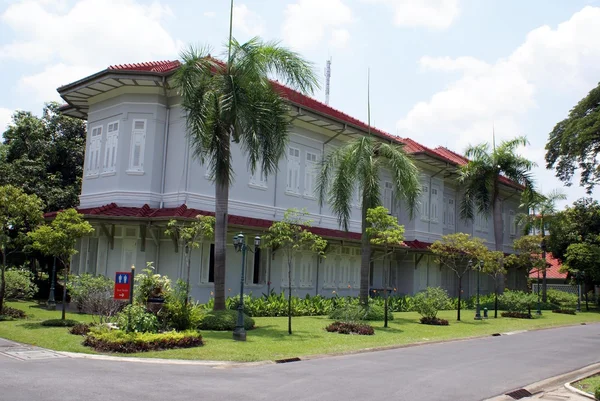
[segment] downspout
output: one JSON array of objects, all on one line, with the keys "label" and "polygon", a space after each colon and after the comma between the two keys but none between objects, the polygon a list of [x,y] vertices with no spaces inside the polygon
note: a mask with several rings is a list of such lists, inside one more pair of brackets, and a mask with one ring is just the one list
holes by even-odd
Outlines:
[{"label": "downspout", "polygon": [[428,203],[429,207],[428,214],[428,234],[431,234],[431,214],[430,216],[431,208],[431,204],[432,184],[432,179],[438,175],[444,172],[448,167],[448,165],[446,165],[446,167],[429,177],[429,188]]},{"label": "downspout", "polygon": [[168,141],[169,130],[170,120],[170,109],[168,95],[166,88],[166,78],[164,75],[162,80],[163,86],[163,90],[165,98],[166,116],[164,135],[163,152],[163,158],[161,180],[161,199],[159,207],[161,210],[164,206],[165,180],[166,174],[166,161],[167,157]]}]

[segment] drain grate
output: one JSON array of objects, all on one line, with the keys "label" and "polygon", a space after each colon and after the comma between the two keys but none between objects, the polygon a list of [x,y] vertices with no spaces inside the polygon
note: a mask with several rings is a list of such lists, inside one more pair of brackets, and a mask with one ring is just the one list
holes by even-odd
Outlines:
[{"label": "drain grate", "polygon": [[301,361],[301,359],[297,357],[292,357],[294,358],[290,358],[275,360],[274,362],[278,364],[282,363],[286,363],[293,362]]},{"label": "drain grate", "polygon": [[532,396],[532,393],[524,389],[520,389],[504,394],[511,397],[516,400],[522,399],[523,398]]},{"label": "drain grate", "polygon": [[59,358],[65,358],[65,356],[52,351],[41,348],[12,347],[2,350],[0,354],[13,358],[24,361],[33,360],[54,359]]}]

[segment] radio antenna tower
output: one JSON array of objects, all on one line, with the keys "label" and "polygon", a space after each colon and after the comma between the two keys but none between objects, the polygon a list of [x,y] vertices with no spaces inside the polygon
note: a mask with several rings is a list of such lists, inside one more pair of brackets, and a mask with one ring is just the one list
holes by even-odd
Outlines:
[{"label": "radio antenna tower", "polygon": [[325,82],[326,80],[325,89],[325,104],[329,105],[330,92],[330,88],[331,68],[331,58],[330,58],[326,61],[325,72]]}]

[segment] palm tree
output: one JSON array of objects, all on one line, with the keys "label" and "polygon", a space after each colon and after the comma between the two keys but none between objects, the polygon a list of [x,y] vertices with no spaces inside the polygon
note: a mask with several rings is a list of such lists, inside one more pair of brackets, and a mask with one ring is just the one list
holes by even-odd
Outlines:
[{"label": "palm tree", "polygon": [[[536,191],[528,197],[524,197],[523,202],[519,207],[528,210],[528,213],[521,213],[516,216],[516,222],[523,227],[523,232],[525,235],[529,234],[533,231],[538,231],[542,237],[542,241],[545,241],[545,230],[546,224],[552,220],[557,212],[556,206],[556,202],[560,200],[567,200],[566,194],[560,190],[556,189],[544,195]],[[546,303],[547,297],[547,284],[546,269],[542,268],[542,275],[543,279],[542,284],[542,301]],[[545,259],[545,248],[544,251],[543,249]]]},{"label": "palm tree", "polygon": [[210,57],[208,50],[191,47],[181,54],[182,65],[175,74],[174,82],[182,101],[182,106],[186,113],[187,133],[195,157],[203,164],[207,164],[215,186],[215,253],[214,276],[215,310],[225,309],[225,283],[227,223],[229,188],[234,178],[231,150],[232,142],[240,145],[247,156],[248,166],[253,175],[258,167],[265,177],[277,170],[278,162],[284,153],[290,121],[286,104],[275,89],[269,77],[277,78],[286,84],[304,93],[311,93],[319,86],[312,65],[297,54],[280,46],[275,42],[263,42],[257,37],[242,45],[230,36],[228,51],[228,63],[222,63]]},{"label": "palm tree", "polygon": [[371,244],[366,231],[367,225],[367,210],[381,205],[381,184],[380,179],[382,171],[387,169],[391,174],[396,199],[404,199],[411,215],[415,208],[420,191],[419,172],[412,159],[400,146],[381,142],[369,135],[351,141],[328,154],[323,160],[320,173],[317,182],[317,189],[321,206],[327,200],[338,219],[341,226],[347,231],[350,218],[353,196],[357,183],[359,193],[361,197],[362,251],[360,277],[360,301],[365,306],[368,301],[368,293],[371,250]]},{"label": "palm tree", "polygon": [[464,187],[465,192],[460,207],[460,214],[463,219],[473,219],[475,210],[479,213],[487,216],[491,210],[493,217],[495,250],[503,252],[503,228],[500,192],[500,183],[503,176],[524,187],[526,194],[531,194],[533,189],[533,181],[530,171],[536,164],[515,153],[519,147],[529,145],[526,137],[518,137],[511,140],[503,141],[498,147],[494,146],[491,151],[488,143],[471,146],[466,150],[465,155],[470,161],[460,169],[458,180],[459,184]]}]

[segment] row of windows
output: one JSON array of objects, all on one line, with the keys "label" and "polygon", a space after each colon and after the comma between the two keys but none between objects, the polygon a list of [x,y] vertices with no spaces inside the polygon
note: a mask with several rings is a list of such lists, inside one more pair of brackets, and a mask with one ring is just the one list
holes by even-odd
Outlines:
[{"label": "row of windows", "polygon": [[[116,121],[107,124],[106,129],[106,135],[102,135],[104,126],[100,125],[91,128],[90,140],[88,146],[87,155],[86,176],[95,176],[101,173],[115,173],[117,169],[120,122]],[[134,172],[138,173],[143,172],[144,157],[146,130],[146,120],[139,120],[137,119],[133,121],[128,172]]]}]

